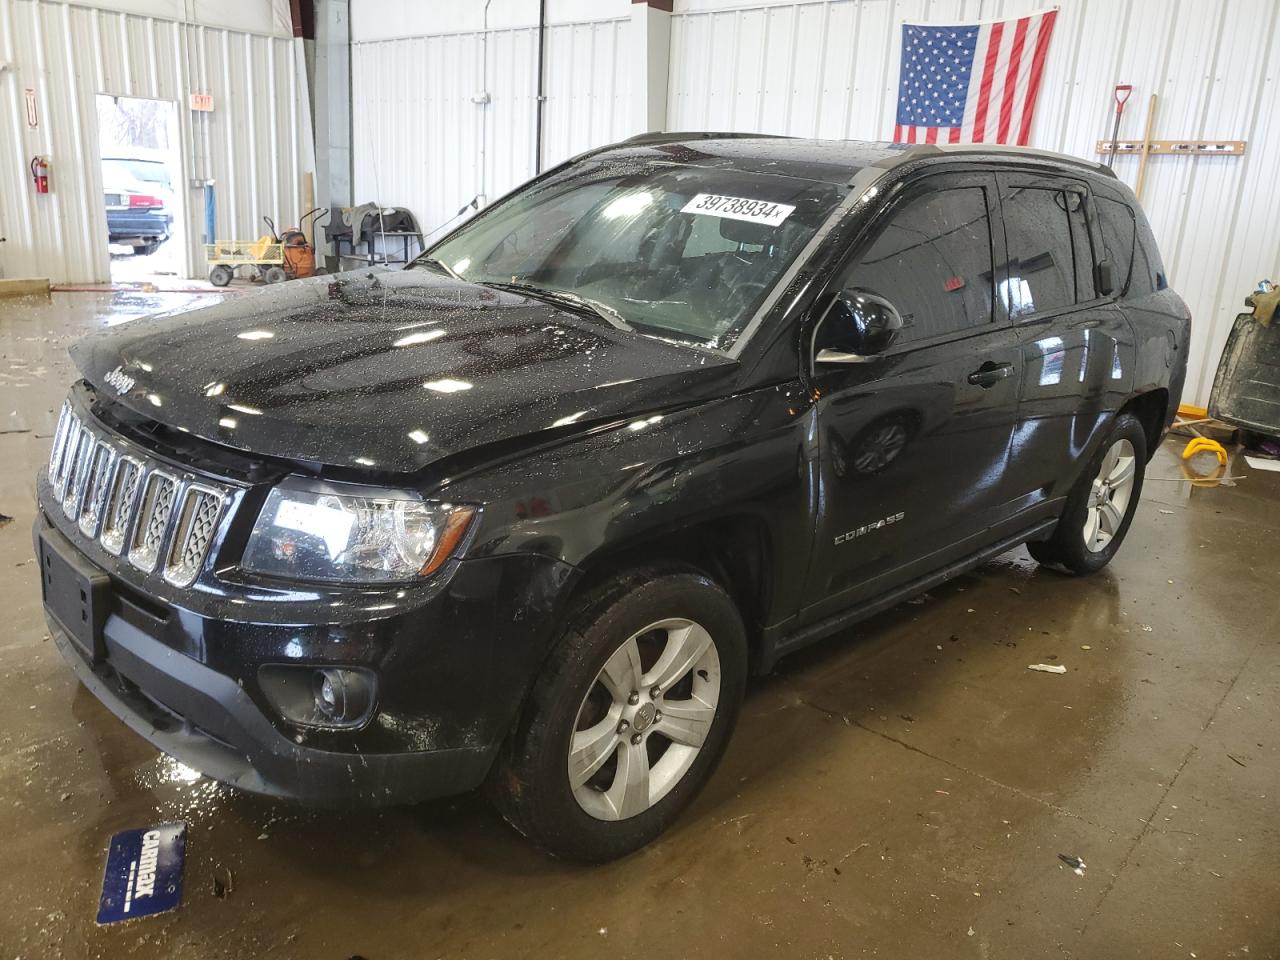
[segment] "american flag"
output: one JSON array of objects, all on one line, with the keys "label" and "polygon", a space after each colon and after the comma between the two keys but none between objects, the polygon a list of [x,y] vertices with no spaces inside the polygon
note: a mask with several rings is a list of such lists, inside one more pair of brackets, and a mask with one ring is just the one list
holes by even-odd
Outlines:
[{"label": "american flag", "polygon": [[903,24],[899,94],[894,141],[910,143],[1015,143],[1024,146],[1028,141],[1034,108],[1057,10],[1053,9],[1019,18],[985,23],[947,26]]}]

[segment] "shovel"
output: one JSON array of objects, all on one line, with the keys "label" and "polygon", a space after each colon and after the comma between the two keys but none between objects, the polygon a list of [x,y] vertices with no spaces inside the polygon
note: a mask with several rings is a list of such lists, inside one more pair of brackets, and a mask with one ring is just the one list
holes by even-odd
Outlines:
[{"label": "shovel", "polygon": [[1118,132],[1124,107],[1133,89],[1132,85],[1128,84],[1116,85],[1114,90],[1115,108],[1115,117],[1111,142],[1111,149],[1107,157],[1106,166],[1111,167],[1117,150],[1118,140]]}]

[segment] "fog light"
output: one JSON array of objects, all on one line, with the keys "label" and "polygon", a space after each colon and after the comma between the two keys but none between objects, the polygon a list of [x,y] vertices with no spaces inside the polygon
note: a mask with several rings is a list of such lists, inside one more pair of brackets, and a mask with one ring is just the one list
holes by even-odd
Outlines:
[{"label": "fog light", "polygon": [[285,719],[299,726],[327,729],[353,729],[364,725],[371,716],[376,698],[376,680],[371,672],[361,668],[339,667],[310,667],[298,665],[267,665],[260,668],[259,677],[264,692]]},{"label": "fog light", "polygon": [[364,672],[343,668],[328,668],[315,671],[313,677],[314,701],[317,712],[336,725],[346,726],[365,718],[372,701],[371,681]]}]

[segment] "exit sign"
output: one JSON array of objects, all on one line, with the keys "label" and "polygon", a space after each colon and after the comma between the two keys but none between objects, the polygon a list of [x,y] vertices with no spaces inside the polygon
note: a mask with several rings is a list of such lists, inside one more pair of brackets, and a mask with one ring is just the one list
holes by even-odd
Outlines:
[{"label": "exit sign", "polygon": [[214,100],[213,95],[192,93],[189,98],[190,102],[190,110],[198,112],[213,112],[214,108]]}]

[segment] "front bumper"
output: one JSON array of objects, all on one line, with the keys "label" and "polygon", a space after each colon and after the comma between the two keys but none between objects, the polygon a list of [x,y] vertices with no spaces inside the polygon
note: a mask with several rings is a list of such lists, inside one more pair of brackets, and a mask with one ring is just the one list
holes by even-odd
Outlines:
[{"label": "front bumper", "polygon": [[106,640],[109,653],[105,662],[93,667],[52,617],[45,618],[58,649],[83,685],[124,723],[168,756],[214,779],[250,792],[293,799],[314,806],[378,805],[414,802],[473,789],[483,781],[497,748],[462,748],[395,754],[352,754],[301,746],[284,737],[233,680],[175,652],[121,620],[109,621]]},{"label": "front bumper", "polygon": [[[231,597],[199,611],[172,606],[126,582],[130,569],[87,554],[46,514],[39,515],[33,532],[86,574],[107,574],[112,584],[100,659],[95,664],[72,640],[46,605],[46,620],[59,649],[85,687],[126,724],[172,758],[234,787],[320,806],[406,804],[474,789],[482,782],[549,641],[555,596],[568,578],[563,565],[530,556],[460,562],[446,584],[431,592],[425,602],[405,602],[400,610],[356,623],[281,624],[278,600],[254,622],[256,601],[229,606]],[[358,732],[323,732],[294,727],[277,714],[256,681],[260,665],[279,664],[359,664],[378,674],[380,694],[374,718]],[[219,618],[218,607],[237,619]]]}]

